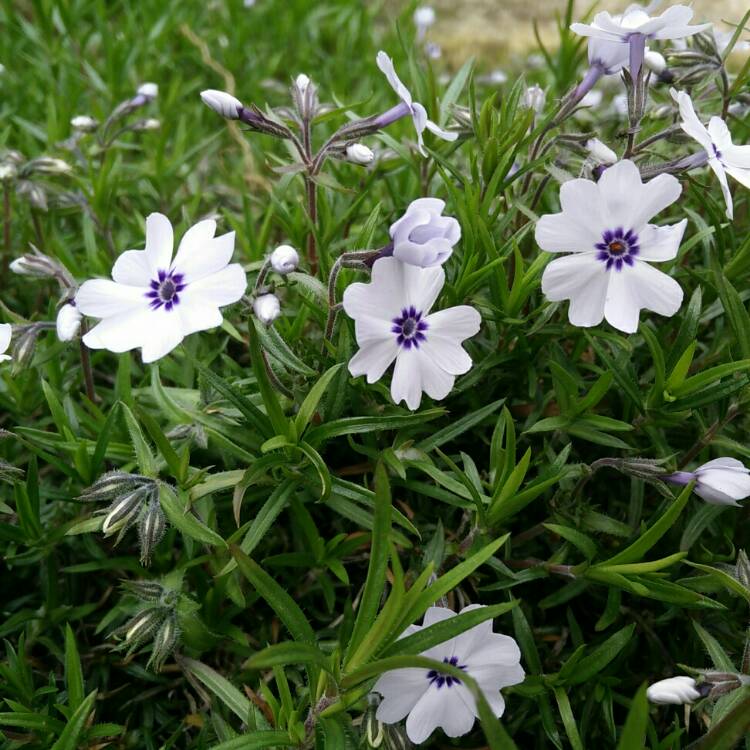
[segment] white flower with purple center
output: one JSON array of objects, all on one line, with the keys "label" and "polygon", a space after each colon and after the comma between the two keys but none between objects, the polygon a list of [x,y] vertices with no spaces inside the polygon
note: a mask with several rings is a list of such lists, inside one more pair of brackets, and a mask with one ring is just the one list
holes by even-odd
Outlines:
[{"label": "white flower with purple center", "polygon": [[167,217],[155,212],[146,219],[146,250],[128,250],[118,258],[112,270],[112,280],[96,279],[85,282],[76,294],[75,305],[83,315],[101,319],[99,323],[82,338],[90,349],[105,349],[118,353],[140,348],[144,363],[154,362],[169,353],[189,334],[220,326],[223,320],[220,308],[238,301],[246,290],[246,274],[239,264],[230,264],[234,248],[235,232],[215,237],[216,221],[210,220],[200,221],[185,233],[173,259],[173,229]]},{"label": "white flower with purple center", "polygon": [[0,324],[0,362],[8,361],[12,358],[5,353],[9,348],[12,336],[12,326],[9,324]]},{"label": "white flower with purple center", "polygon": [[731,134],[724,120],[717,116],[712,117],[707,128],[702,124],[695,111],[691,97],[685,92],[672,89],[670,94],[678,104],[682,120],[680,124],[685,133],[701,145],[705,151],[709,165],[719,180],[726,204],[726,214],[729,219],[733,219],[733,201],[726,175],[730,175],[744,186],[750,188],[750,145],[734,145]]},{"label": "white flower with purple center", "polygon": [[393,257],[384,257],[375,262],[370,283],[355,283],[348,286],[343,295],[343,309],[355,322],[355,333],[360,349],[349,362],[349,371],[355,377],[366,374],[368,384],[378,381],[395,359],[395,366],[390,393],[395,403],[404,400],[411,411],[419,408],[423,391],[436,401],[445,398],[453,387],[456,376],[468,372],[472,365],[471,359],[460,343],[479,332],[481,317],[473,307],[462,305],[429,314],[444,284],[445,276],[442,267],[422,268],[404,263]]},{"label": "white flower with purple center", "polygon": [[606,169],[598,181],[575,179],[563,184],[560,191],[561,213],[542,216],[536,227],[536,241],[542,249],[550,252],[571,254],[554,260],[546,266],[542,279],[542,290],[550,301],[570,300],[569,319],[574,326],[588,327],[598,325],[604,319],[622,332],[631,333],[637,331],[640,309],[646,309],[667,316],[675,315],[681,304],[684,293],[675,280],[651,266],[651,262],[667,261],[676,257],[687,223],[686,218],[674,225],[658,226],[648,223],[651,218],[677,200],[681,192],[680,183],[674,176],[663,174],[643,184],[636,164],[625,159]]},{"label": "white flower with purple center", "polygon": [[419,152],[426,157],[424,148],[423,137],[424,130],[427,129],[437,136],[447,141],[455,141],[458,137],[457,133],[445,130],[429,119],[425,109],[420,103],[413,101],[411,93],[401,81],[396,73],[392,60],[383,50],[377,53],[376,61],[379,68],[385,75],[389,83],[401,100],[401,103],[382,115],[378,119],[383,127],[408,114],[412,117],[416,132]]},{"label": "white flower with purple center", "polygon": [[[383,699],[377,708],[376,719],[387,724],[397,723],[406,717],[406,731],[410,740],[418,744],[426,741],[436,728],[440,728],[450,737],[459,737],[471,731],[478,713],[474,696],[461,679],[442,672],[438,669],[406,668],[387,672],[380,676],[373,688]],[[492,631],[492,620],[488,620],[428,650],[420,655],[458,668],[475,680],[496,717],[501,717],[505,709],[505,702],[500,689],[521,683],[526,675],[520,664],[520,651],[515,639]],[[411,625],[400,637],[405,637],[444,620],[455,617],[456,613],[446,608],[432,606],[425,614],[422,626]],[[482,605],[468,605],[460,613],[468,612],[482,607]]]}]

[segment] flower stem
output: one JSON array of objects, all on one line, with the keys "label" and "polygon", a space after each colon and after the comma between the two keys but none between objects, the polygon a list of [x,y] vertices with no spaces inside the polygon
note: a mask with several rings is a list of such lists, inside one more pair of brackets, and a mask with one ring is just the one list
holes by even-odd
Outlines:
[{"label": "flower stem", "polygon": [[9,184],[6,182],[3,189],[3,242],[4,255],[2,265],[3,277],[5,277],[9,269],[11,250],[11,201]]},{"label": "flower stem", "polygon": [[739,414],[739,408],[737,404],[733,402],[728,408],[723,418],[714,422],[705,433],[683,456],[677,465],[680,470],[689,463],[706,447],[711,443],[715,435]]},{"label": "flower stem", "polygon": [[274,387],[283,395],[287,398],[293,399],[293,393],[280,381],[271,367],[268,357],[265,351],[262,351],[262,359],[269,379]]}]

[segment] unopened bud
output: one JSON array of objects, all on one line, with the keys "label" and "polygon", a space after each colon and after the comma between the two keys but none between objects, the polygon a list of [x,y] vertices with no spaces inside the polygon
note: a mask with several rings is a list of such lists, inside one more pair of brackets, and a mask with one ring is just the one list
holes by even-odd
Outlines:
[{"label": "unopened bud", "polygon": [[48,205],[46,192],[37,184],[29,180],[23,180],[18,183],[17,191],[20,195],[24,196],[32,207],[38,210],[46,212],[48,209]]},{"label": "unopened bud", "polygon": [[116,532],[130,525],[135,519],[135,517],[141,509],[142,504],[149,491],[144,492],[144,488],[138,488],[129,494],[119,497],[104,511],[106,514],[102,527],[102,531],[105,537],[110,536]]},{"label": "unopened bud", "polygon": [[355,164],[364,165],[370,164],[374,158],[374,153],[370,148],[363,144],[359,143],[348,145],[345,152],[346,154],[347,160]]},{"label": "unopened bud", "polygon": [[649,70],[659,75],[665,71],[667,67],[667,62],[663,55],[657,51],[648,49],[644,55],[644,63]]},{"label": "unopened bud", "polygon": [[147,82],[140,85],[137,90],[137,95],[144,97],[147,101],[151,101],[158,96],[158,84],[151,82]]},{"label": "unopened bud", "polygon": [[244,108],[239,99],[226,92],[218,90],[203,90],[200,95],[203,102],[214,111],[226,119],[239,119],[239,113]]},{"label": "unopened bud", "polygon": [[10,163],[0,164],[0,182],[7,182],[13,180],[18,174],[18,169],[14,164]]},{"label": "unopened bud", "polygon": [[120,585],[126,593],[130,594],[143,601],[160,601],[166,589],[162,584],[155,580],[137,580],[135,581],[123,580]]},{"label": "unopened bud", "polygon": [[58,313],[56,320],[56,328],[58,339],[62,342],[68,342],[72,340],[76,337],[81,326],[82,316],[73,300],[64,304]]},{"label": "unopened bud", "polygon": [[129,645],[131,651],[147,640],[147,638],[157,630],[169,613],[164,607],[153,607],[142,611],[131,620],[125,627],[125,643]]},{"label": "unopened bud", "polygon": [[98,126],[98,121],[92,117],[85,115],[78,115],[71,119],[70,123],[73,128],[81,132],[92,132],[96,130]]},{"label": "unopened bud", "polygon": [[307,75],[303,74],[299,74],[295,79],[291,91],[293,100],[299,116],[304,120],[310,120],[316,115],[318,108],[318,103],[317,88]]},{"label": "unopened bud", "polygon": [[72,169],[70,165],[62,159],[50,157],[40,157],[29,162],[24,167],[24,173],[40,172],[39,173],[55,175],[71,173]]},{"label": "unopened bud", "polygon": [[160,120],[153,118],[148,118],[139,121],[134,124],[132,129],[135,131],[147,131],[159,129],[161,126]]},{"label": "unopened bud", "polygon": [[295,80],[295,85],[298,90],[300,94],[304,95],[310,83],[310,78],[305,74],[299,74]]},{"label": "unopened bud", "polygon": [[179,629],[176,616],[172,613],[163,621],[156,634],[153,641],[153,650],[147,666],[153,668],[156,672],[160,671],[165,661],[173,651],[177,643],[179,636]]},{"label": "unopened bud", "polygon": [[736,577],[738,581],[746,587],[750,589],[750,560],[744,550],[739,550],[736,565]]},{"label": "unopened bud", "polygon": [[97,502],[109,500],[117,496],[129,493],[133,490],[148,484],[155,486],[154,481],[144,476],[117,471],[112,471],[104,475],[82,493],[79,499],[89,502]]},{"label": "unopened bud", "polygon": [[275,272],[280,274],[285,275],[296,270],[299,264],[299,257],[297,252],[291,245],[280,245],[271,253],[270,260],[271,266]]},{"label": "unopened bud", "polygon": [[276,294],[268,293],[257,297],[253,303],[253,310],[256,317],[264,324],[268,326],[280,316],[280,302]]},{"label": "unopened bud", "polygon": [[[425,44],[425,52],[430,59],[436,60],[441,58],[442,54],[442,49],[440,45],[434,42],[429,42]],[[450,80],[450,76],[446,76],[447,80]]]},{"label": "unopened bud", "polygon": [[30,325],[19,329],[20,332],[13,343],[12,352],[12,356],[13,364],[12,373],[17,374],[21,372],[30,365],[34,355],[38,336],[41,329],[36,325]]},{"label": "unopened bud", "polygon": [[141,562],[144,566],[149,564],[154,550],[157,545],[164,535],[166,528],[166,518],[161,508],[158,498],[152,497],[147,507],[145,512],[141,517],[138,528],[141,554]]},{"label": "unopened bud", "polygon": [[660,681],[650,686],[647,691],[647,699],[653,703],[660,704],[668,704],[679,705],[692,703],[702,697],[701,691],[699,691],[696,681],[692,678],[685,676],[677,676]]},{"label": "unopened bud", "polygon": [[615,163],[618,159],[617,154],[610,148],[600,140],[596,138],[592,138],[587,141],[585,145],[589,153],[595,161],[601,164],[606,164],[610,165]]},{"label": "unopened bud", "polygon": [[538,113],[543,112],[546,102],[546,95],[544,91],[540,86],[536,84],[526,88],[522,98],[522,103],[524,107],[531,109]]}]

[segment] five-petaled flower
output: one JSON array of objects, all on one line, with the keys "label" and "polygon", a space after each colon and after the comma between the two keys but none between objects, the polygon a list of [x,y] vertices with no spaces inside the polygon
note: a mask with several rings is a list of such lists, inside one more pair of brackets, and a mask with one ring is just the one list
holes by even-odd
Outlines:
[{"label": "five-petaled flower", "polygon": [[672,89],[671,94],[679,106],[682,129],[703,147],[707,155],[709,165],[719,180],[726,203],[726,214],[729,219],[733,219],[733,202],[726,175],[730,175],[744,186],[750,188],[750,145],[733,145],[731,134],[724,120],[717,116],[711,118],[707,128],[702,124],[695,111],[692,100],[688,93]]},{"label": "five-petaled flower", "polygon": [[442,267],[421,268],[403,263],[394,257],[385,257],[374,262],[371,283],[355,283],[348,286],[343,295],[343,309],[355,322],[355,333],[360,349],[349,362],[349,371],[353,376],[366,375],[369,383],[378,381],[392,362],[396,362],[391,387],[391,395],[395,403],[405,400],[409,409],[416,410],[420,405],[423,391],[436,400],[445,398],[453,387],[457,375],[467,373],[473,362],[460,343],[479,332],[481,316],[473,307],[462,305],[430,314],[430,310],[443,286],[446,277]]},{"label": "five-petaled flower", "polygon": [[406,263],[422,267],[428,267],[443,264],[450,256],[454,246],[461,238],[461,227],[455,218],[441,215],[446,205],[443,200],[432,198],[421,198],[411,202],[404,215],[390,227],[390,235],[393,242],[393,256]]},{"label": "five-petaled flower", "polygon": [[9,324],[0,324],[0,363],[11,359],[11,357],[5,353],[9,348],[12,336],[12,326]]},{"label": "five-petaled flower", "polygon": [[154,212],[146,220],[146,250],[128,250],[118,258],[112,270],[113,281],[98,279],[86,281],[76,295],[75,303],[82,314],[102,320],[82,338],[84,342],[91,349],[106,349],[118,353],[141,347],[144,363],[154,362],[167,354],[180,344],[185,336],[221,325],[223,318],[219,308],[238,301],[246,290],[246,275],[240,264],[230,264],[234,248],[234,231],[215,238],[216,222],[212,220],[200,221],[185,233],[173,259],[173,229],[167,217]]},{"label": "five-petaled flower", "polygon": [[[407,716],[406,730],[410,740],[415,743],[423,743],[438,726],[450,737],[456,737],[469,733],[478,715],[475,697],[459,677],[441,672],[437,669],[405,668],[384,673],[377,681],[372,690],[384,697],[376,712],[376,719],[387,724],[397,723]],[[488,620],[426,651],[420,655],[456,667],[471,677],[478,685],[495,716],[501,717],[505,709],[505,701],[499,690],[523,682],[525,674],[520,664],[520,651],[515,639],[492,631],[492,620]],[[401,637],[410,635],[444,620],[454,617],[456,613],[446,608],[430,607],[424,617],[423,626],[411,625]],[[461,613],[479,608],[483,605],[468,605]]]},{"label": "five-petaled flower", "polygon": [[667,316],[675,315],[681,304],[684,293],[675,280],[651,266],[649,262],[670,260],[676,257],[687,222],[686,218],[674,225],[658,226],[648,223],[651,218],[677,200],[681,192],[680,182],[671,175],[662,174],[644,184],[634,163],[625,159],[606,169],[598,182],[576,178],[563,184],[560,191],[561,213],[543,216],[536,225],[536,242],[546,251],[572,254],[554,260],[546,266],[542,279],[542,290],[550,301],[570,300],[569,319],[574,326],[588,327],[597,325],[604,319],[621,331],[631,334],[637,330],[640,310],[645,309]]},{"label": "five-petaled flower", "polygon": [[738,501],[750,496],[750,469],[746,468],[739,460],[728,457],[722,457],[710,461],[700,466],[692,472],[681,471],[662,477],[666,481],[681,485],[687,485],[690,481],[695,481],[694,492],[708,503],[718,505],[731,505],[739,507]]},{"label": "five-petaled flower", "polygon": [[424,156],[426,155],[423,142],[423,133],[426,128],[443,140],[452,141],[457,139],[458,133],[447,131],[428,119],[425,108],[419,103],[413,101],[411,93],[403,84],[396,73],[392,60],[384,51],[379,51],[376,59],[378,67],[385,75],[389,83],[401,100],[401,104],[378,118],[384,126],[407,114],[411,115],[416,131],[419,151]]}]

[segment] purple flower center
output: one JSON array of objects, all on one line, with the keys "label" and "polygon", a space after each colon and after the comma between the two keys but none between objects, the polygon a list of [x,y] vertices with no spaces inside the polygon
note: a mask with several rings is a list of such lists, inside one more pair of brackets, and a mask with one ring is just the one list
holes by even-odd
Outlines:
[{"label": "purple flower center", "polygon": [[157,310],[163,307],[169,311],[180,302],[179,293],[183,291],[187,285],[184,282],[184,275],[173,271],[158,270],[158,279],[151,280],[150,285],[150,289],[145,296],[152,301],[149,302],[150,309]]},{"label": "purple flower center", "polygon": [[621,270],[624,263],[630,266],[634,265],[634,258],[639,252],[638,236],[630,229],[625,232],[622,227],[612,230],[605,230],[602,235],[602,241],[594,245],[598,251],[597,259],[606,263],[607,271],[614,266],[617,271]]},{"label": "purple flower center", "polygon": [[[445,685],[450,688],[453,684],[461,684],[461,680],[451,675],[446,675],[433,669],[427,673],[427,678],[430,684],[431,685],[435,684],[438,689],[442,688]],[[466,671],[466,665],[458,665],[459,660],[457,656],[453,656],[449,658],[443,658],[443,663],[449,664],[462,670]]]},{"label": "purple flower center", "polygon": [[712,147],[714,154],[715,157],[720,160],[722,159],[722,154],[721,152],[716,145],[712,143]]},{"label": "purple flower center", "polygon": [[403,308],[400,316],[393,319],[392,333],[396,334],[398,344],[404,348],[409,349],[413,346],[417,349],[420,344],[426,340],[425,332],[428,328],[427,322],[422,319],[422,312],[417,310],[413,305],[408,308]]}]

